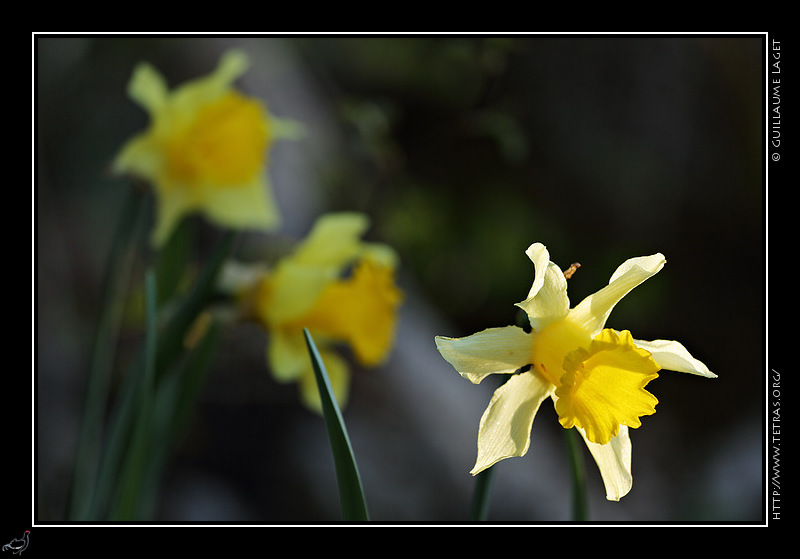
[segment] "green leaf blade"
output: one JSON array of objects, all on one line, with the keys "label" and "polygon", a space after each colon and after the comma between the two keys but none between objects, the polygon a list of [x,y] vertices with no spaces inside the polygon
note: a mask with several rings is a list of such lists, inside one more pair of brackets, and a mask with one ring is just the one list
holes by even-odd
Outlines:
[{"label": "green leaf blade", "polygon": [[343,418],[329,381],[326,369],[313,340],[308,331],[304,328],[304,333],[312,363],[321,399],[323,416],[325,421],[332,450],[338,483],[341,511],[343,520],[354,521],[368,521],[369,517],[359,473]]}]

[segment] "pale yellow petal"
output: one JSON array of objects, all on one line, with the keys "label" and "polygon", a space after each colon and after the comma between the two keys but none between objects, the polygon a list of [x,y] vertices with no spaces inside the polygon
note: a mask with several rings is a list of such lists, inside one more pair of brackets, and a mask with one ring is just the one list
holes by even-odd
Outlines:
[{"label": "pale yellow petal", "polygon": [[213,222],[223,228],[266,230],[276,228],[280,223],[280,217],[269,181],[264,175],[258,174],[248,182],[240,185],[231,185],[223,188],[213,185],[205,188],[203,196],[206,215]]},{"label": "pale yellow petal", "polygon": [[656,340],[650,341],[638,340],[634,340],[635,344],[649,352],[662,369],[693,374],[709,378],[717,378],[717,375],[710,371],[706,365],[702,362],[693,357],[685,347],[677,341],[667,340]]},{"label": "pale yellow petal", "polygon": [[569,319],[589,332],[594,338],[604,327],[607,319],[615,305],[634,288],[661,270],[666,262],[662,254],[658,253],[654,255],[629,259],[618,268],[612,276],[608,285],[586,298],[568,313]]},{"label": "pale yellow petal", "polygon": [[489,374],[511,374],[531,362],[532,335],[515,326],[507,327],[491,328],[463,338],[452,338],[437,336],[435,340],[437,348],[443,357],[465,378],[476,384],[480,383]]},{"label": "pale yellow petal", "polygon": [[160,188],[156,188],[156,195],[158,199],[158,203],[156,209],[155,223],[151,235],[151,244],[155,247],[160,247],[166,242],[182,218],[193,210],[194,204],[184,191],[175,191],[167,194]]},{"label": "pale yellow petal", "polygon": [[369,219],[363,214],[355,212],[342,212],[323,215],[317,220],[309,234],[291,257],[295,264],[309,265],[328,270],[335,276],[339,274],[341,267],[357,256],[362,249],[361,238],[369,226]]},{"label": "pale yellow petal", "polygon": [[323,275],[317,270],[312,267],[295,265],[287,262],[279,264],[279,268],[270,278],[272,289],[271,295],[266,305],[262,305],[260,312],[265,321],[272,324],[283,324],[292,322],[310,312],[325,287],[332,280],[327,276]]},{"label": "pale yellow petal", "polygon": [[549,261],[549,253],[542,243],[535,243],[528,248],[526,253],[534,264],[535,272],[534,280],[526,300],[516,305],[526,311],[531,325],[534,331],[539,331],[543,329],[549,324],[564,317],[569,309],[569,301],[567,293],[567,283],[562,271],[553,263]]},{"label": "pale yellow petal", "polygon": [[310,360],[306,343],[302,332],[292,331],[285,331],[281,329],[273,329],[268,332],[267,361],[273,377],[280,382],[291,382],[300,379],[310,364]]},{"label": "pale yellow petal", "polygon": [[307,130],[303,124],[293,120],[278,118],[273,115],[271,122],[273,137],[277,139],[292,140],[300,140],[306,138]]},{"label": "pale yellow petal", "polygon": [[524,455],[529,449],[532,424],[535,416],[543,400],[549,396],[553,387],[532,371],[511,376],[508,381],[496,390],[480,421],[478,437],[478,453],[475,465],[470,473],[474,475],[506,458]]},{"label": "pale yellow petal", "polygon": [[317,219],[308,235],[296,248],[293,253],[281,260],[270,278],[271,286],[271,293],[268,304],[261,311],[266,321],[275,324],[290,322],[307,314],[314,306],[326,285],[340,277],[347,265],[353,263],[362,249],[361,237],[369,225],[369,221],[365,215],[353,212],[325,214]]},{"label": "pale yellow petal", "polygon": [[168,97],[168,90],[167,85],[162,75],[153,67],[149,64],[145,63],[141,63],[135,69],[131,79],[128,85],[128,96],[152,114],[156,114],[164,107]]},{"label": "pale yellow petal", "polygon": [[188,114],[192,114],[202,106],[215,100],[227,92],[235,80],[247,71],[249,64],[249,59],[244,51],[232,50],[223,54],[217,67],[212,73],[187,82],[181,85],[173,91],[170,101],[173,110]]},{"label": "pale yellow petal", "polygon": [[606,444],[601,445],[589,441],[582,430],[578,430],[584,438],[586,444],[598,467],[605,486],[607,500],[617,501],[629,492],[632,486],[631,459],[632,448],[627,426],[620,427],[619,433]]},{"label": "pale yellow petal", "polygon": [[128,141],[123,147],[115,158],[112,165],[113,172],[119,174],[129,173],[146,179],[153,180],[160,175],[163,165],[164,157],[159,145],[150,134],[139,134]]},{"label": "pale yellow petal", "polygon": [[250,64],[248,55],[244,51],[237,49],[232,49],[225,52],[221,57],[217,68],[213,75],[216,79],[229,86],[235,80],[246,72]]},{"label": "pale yellow petal", "polygon": [[397,268],[399,264],[399,257],[396,251],[391,246],[380,243],[362,243],[362,257],[375,263],[381,266],[393,269]]}]

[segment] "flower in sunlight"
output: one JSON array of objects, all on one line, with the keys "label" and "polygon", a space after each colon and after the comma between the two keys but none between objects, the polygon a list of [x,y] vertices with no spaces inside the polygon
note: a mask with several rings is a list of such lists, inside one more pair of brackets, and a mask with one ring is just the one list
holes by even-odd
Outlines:
[{"label": "flower in sunlight", "polygon": [[573,271],[564,272],[551,261],[544,245],[535,242],[526,252],[535,267],[534,280],[527,298],[516,305],[527,313],[531,328],[529,332],[516,326],[490,328],[463,338],[436,337],[436,345],[442,356],[465,378],[477,384],[490,374],[512,375],[495,392],[480,421],[477,459],[471,474],[476,474],[506,458],[525,455],[529,447],[533,420],[542,402],[548,397],[552,399],[559,422],[565,428],[577,428],[599,468],[609,500],[618,500],[630,491],[632,485],[630,428],[639,428],[641,417],[655,413],[657,398],[644,388],[663,369],[694,374],[710,378],[716,377],[703,363],[697,360],[678,342],[665,340],[645,341],[634,339],[630,332],[604,328],[614,305],[634,288],[661,270],[666,260],[661,254],[629,259],[615,271],[607,285],[572,308],[567,295],[567,279]]},{"label": "flower in sunlight", "polygon": [[249,62],[244,52],[232,50],[223,55],[216,70],[209,75],[187,82],[171,91],[158,71],[146,62],[136,67],[128,86],[128,95],[148,112],[150,119],[148,128],[128,141],[115,159],[114,170],[119,173],[128,173],[151,182],[157,198],[156,224],[151,239],[155,246],[162,245],[182,217],[198,211],[217,226],[239,229],[269,230],[279,226],[280,218],[266,174],[267,155],[273,140],[290,128],[271,117],[262,103],[235,90],[231,84],[247,70]]},{"label": "flower in sunlight", "polygon": [[387,245],[365,242],[360,239],[368,226],[368,219],[360,213],[335,213],[319,218],[306,238],[293,251],[255,281],[249,295],[251,312],[268,332],[267,360],[275,379],[284,382],[299,382],[303,402],[312,409],[320,410],[319,395],[303,332],[306,327],[313,337],[327,370],[337,400],[341,406],[345,405],[349,393],[350,370],[346,359],[335,350],[337,345],[348,346],[358,364],[369,367],[379,365],[386,359],[393,345],[398,308],[402,300],[402,293],[395,283],[394,277],[397,261],[396,253]]}]

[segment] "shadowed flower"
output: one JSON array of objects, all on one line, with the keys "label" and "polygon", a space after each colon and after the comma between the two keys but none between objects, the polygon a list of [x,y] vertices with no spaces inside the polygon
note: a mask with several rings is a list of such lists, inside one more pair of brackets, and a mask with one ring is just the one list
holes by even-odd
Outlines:
[{"label": "shadowed flower", "polygon": [[490,374],[513,375],[494,394],[480,421],[477,460],[471,473],[476,474],[505,458],[524,455],[528,450],[533,419],[542,402],[548,397],[552,398],[559,421],[564,428],[576,427],[583,437],[600,470],[609,500],[618,500],[631,489],[631,444],[627,429],[641,426],[640,417],[654,413],[657,399],[644,388],[663,369],[716,378],[703,363],[693,358],[680,342],[664,340],[646,341],[633,339],[629,331],[605,329],[606,320],[616,303],[635,287],[661,270],[666,260],[661,254],[629,259],[616,270],[607,285],[571,309],[567,293],[567,277],[550,259],[543,244],[535,243],[525,251],[535,266],[535,277],[527,299],[516,305],[526,311],[531,327],[530,333],[516,326],[491,328],[464,338],[436,337],[436,344],[442,356],[465,378],[477,384]]},{"label": "shadowed flower", "polygon": [[237,229],[269,230],[278,226],[280,219],[266,174],[267,154],[280,126],[260,101],[243,95],[231,87],[232,83],[246,71],[249,61],[244,53],[234,50],[224,54],[216,70],[209,75],[186,83],[170,92],[163,77],[148,63],[137,65],[128,87],[128,95],[149,113],[150,123],[146,131],[129,140],[114,161],[114,170],[119,173],[128,173],[152,182],[157,199],[157,216],[151,242],[156,246],[162,245],[182,217],[192,212],[201,212],[215,225]]},{"label": "shadowed flower", "polygon": [[361,238],[368,226],[368,218],[355,212],[325,215],[316,222],[307,238],[297,246],[293,253],[280,260],[274,269],[257,280],[250,296],[251,312],[269,333],[267,359],[275,379],[285,382],[299,382],[304,403],[314,410],[320,410],[320,400],[310,359],[303,335],[303,328],[307,328],[312,335],[323,359],[337,400],[342,406],[346,403],[349,389],[350,370],[345,360],[334,349],[335,344],[343,344],[350,347],[357,362],[365,366],[376,366],[385,360],[393,344],[398,309],[403,295],[394,282],[394,273],[397,263],[396,253],[387,245],[363,242]]}]

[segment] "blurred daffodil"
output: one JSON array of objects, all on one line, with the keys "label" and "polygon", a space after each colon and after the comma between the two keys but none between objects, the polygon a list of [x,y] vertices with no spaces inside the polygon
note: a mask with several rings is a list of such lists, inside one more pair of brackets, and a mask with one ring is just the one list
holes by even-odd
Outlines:
[{"label": "blurred daffodil", "polygon": [[350,373],[347,361],[335,351],[335,345],[342,344],[350,347],[357,362],[365,366],[376,366],[385,360],[393,344],[398,309],[403,295],[393,280],[398,258],[391,248],[382,244],[362,242],[361,238],[368,226],[368,219],[360,213],[337,213],[324,216],[317,220],[307,238],[289,255],[280,260],[275,267],[257,280],[251,292],[250,303],[254,316],[269,332],[267,359],[273,374],[281,382],[300,382],[302,400],[312,409],[319,410],[320,402],[312,367],[303,335],[303,328],[307,328],[313,336],[324,362],[339,404],[344,405],[348,397]]},{"label": "blurred daffodil", "polygon": [[620,500],[632,487],[631,464],[631,443],[627,429],[641,426],[640,417],[654,413],[657,399],[644,388],[662,368],[712,378],[716,377],[677,341],[644,341],[633,339],[629,331],[616,331],[604,327],[613,306],[635,287],[661,270],[666,261],[662,254],[629,259],[616,270],[607,285],[572,308],[567,295],[567,279],[561,269],[549,260],[549,253],[541,243],[535,243],[525,251],[535,266],[535,277],[527,299],[517,304],[528,314],[531,332],[515,326],[488,329],[464,338],[436,337],[436,344],[442,356],[465,378],[477,384],[490,374],[511,374],[509,380],[496,390],[480,421],[477,460],[471,473],[476,474],[505,458],[524,455],[528,450],[533,419],[542,402],[548,397],[552,398],[559,421],[564,428],[578,428],[599,468],[609,500]]},{"label": "blurred daffodil", "polygon": [[267,155],[273,140],[292,127],[291,123],[283,123],[271,117],[262,103],[235,90],[231,84],[247,70],[249,58],[242,52],[234,50],[224,53],[216,70],[209,75],[187,82],[170,92],[163,77],[151,65],[143,63],[136,67],[128,87],[128,95],[149,113],[150,123],[148,129],[127,142],[114,162],[115,172],[135,175],[151,182],[157,197],[157,215],[152,241],[156,247],[162,244],[182,217],[190,213],[201,212],[215,225],[236,229],[269,230],[278,226],[280,219],[266,173]]}]

